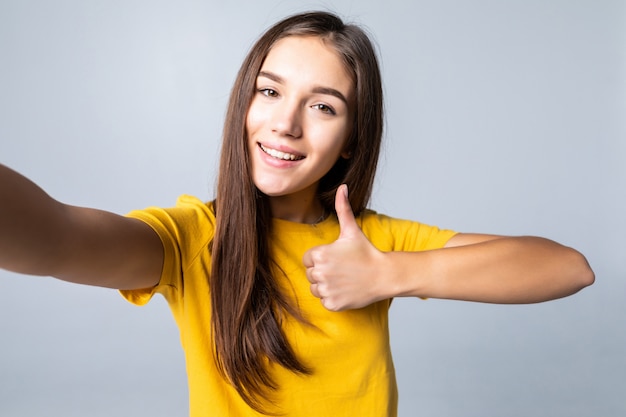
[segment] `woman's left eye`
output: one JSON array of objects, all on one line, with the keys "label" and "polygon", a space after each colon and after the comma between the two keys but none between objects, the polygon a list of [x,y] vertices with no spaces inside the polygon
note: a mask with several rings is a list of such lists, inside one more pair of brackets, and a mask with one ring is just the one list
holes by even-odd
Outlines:
[{"label": "woman's left eye", "polygon": [[259,92],[264,95],[268,97],[275,97],[279,94],[274,90],[269,88],[261,88],[263,89],[259,89]]},{"label": "woman's left eye", "polygon": [[334,110],[334,109],[327,105],[323,104],[317,104],[311,107],[317,109],[326,114],[335,115],[336,113]]}]

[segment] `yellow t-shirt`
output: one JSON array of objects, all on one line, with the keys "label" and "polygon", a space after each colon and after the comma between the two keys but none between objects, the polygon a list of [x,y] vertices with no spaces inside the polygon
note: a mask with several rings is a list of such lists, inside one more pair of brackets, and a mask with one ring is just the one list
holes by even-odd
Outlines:
[{"label": "yellow t-shirt", "polygon": [[[275,365],[269,366],[280,388],[271,398],[278,408],[266,407],[286,416],[379,417],[397,415],[397,390],[388,334],[388,311],[390,300],[381,301],[361,309],[330,313],[310,292],[302,260],[304,253],[313,246],[332,243],[339,235],[337,216],[331,216],[315,226],[274,219],[271,240],[272,249],[279,267],[287,274],[276,274],[286,296],[294,297],[293,301],[314,326],[304,325],[294,319],[284,320],[283,329],[298,358],[313,370],[313,375],[301,376]],[[210,332],[210,298],[207,278],[211,269],[211,258],[208,247],[214,235],[215,219],[213,205],[189,196],[181,196],[173,209],[153,208],[133,212],[128,215],[143,220],[157,232],[163,242],[165,257],[161,279],[155,288],[120,292],[125,298],[138,305],[146,304],[155,292],[166,298],[179,328],[186,361],[190,399],[190,415],[194,417],[217,416],[261,416],[248,406],[220,375],[214,362]],[[417,251],[441,248],[455,233],[410,221],[395,219],[366,210],[357,220],[364,233],[380,251]]]}]

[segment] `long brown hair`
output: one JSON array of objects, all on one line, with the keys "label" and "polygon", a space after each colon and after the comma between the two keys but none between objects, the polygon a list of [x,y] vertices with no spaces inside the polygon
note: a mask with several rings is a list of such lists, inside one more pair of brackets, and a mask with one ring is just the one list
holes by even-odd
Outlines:
[{"label": "long brown hair", "polygon": [[360,213],[369,201],[378,159],[383,127],[382,91],[380,73],[375,51],[367,35],[357,26],[344,24],[337,16],[326,12],[309,12],[284,19],[265,32],[252,48],[242,64],[232,90],[225,123],[215,205],[217,222],[212,248],[212,269],[210,279],[212,311],[212,333],[217,364],[223,375],[251,407],[260,412],[265,412],[260,398],[278,388],[267,368],[268,360],[297,373],[308,374],[312,371],[297,358],[281,329],[281,317],[288,313],[305,322],[298,310],[290,304],[280,290],[272,274],[272,263],[268,238],[271,225],[271,213],[267,197],[256,188],[251,178],[246,130],[246,115],[255,91],[256,78],[269,51],[278,40],[290,36],[320,36],[337,50],[354,80],[356,103],[353,131],[347,142],[348,159],[341,158],[321,180],[318,189],[318,196],[327,212],[334,212],[334,198],[337,187],[343,183],[349,184],[351,205],[356,215]]}]

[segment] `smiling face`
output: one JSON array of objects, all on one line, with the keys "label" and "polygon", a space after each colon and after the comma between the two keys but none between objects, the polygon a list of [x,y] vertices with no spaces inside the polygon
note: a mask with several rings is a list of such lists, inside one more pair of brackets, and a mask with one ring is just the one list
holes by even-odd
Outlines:
[{"label": "smiling face", "polygon": [[316,195],[319,180],[326,174],[340,157],[349,157],[344,150],[350,133],[353,119],[354,83],[343,62],[333,47],[318,37],[291,36],[279,40],[272,48],[267,56],[257,77],[256,90],[247,114],[246,124],[252,179],[257,188],[269,197],[273,216],[295,221],[310,222],[318,218],[322,209]]}]

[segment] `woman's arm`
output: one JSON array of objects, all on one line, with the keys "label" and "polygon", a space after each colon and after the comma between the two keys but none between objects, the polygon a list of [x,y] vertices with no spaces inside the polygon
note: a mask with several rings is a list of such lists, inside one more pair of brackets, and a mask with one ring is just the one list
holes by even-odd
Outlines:
[{"label": "woman's arm", "polygon": [[594,275],[585,258],[577,251],[546,239],[534,237],[507,237],[472,234],[459,234],[452,238],[443,249],[420,252],[381,252],[372,245],[358,227],[349,205],[345,188],[341,186],[337,192],[336,209],[340,222],[341,232],[338,240],[331,244],[314,248],[306,253],[303,260],[311,286],[311,293],[321,299],[324,306],[330,310],[359,308],[383,299],[402,296],[413,296],[497,303],[533,303],[568,296],[593,283]]},{"label": "woman's arm", "polygon": [[585,258],[575,250],[547,239],[536,237],[506,237],[485,235],[459,234],[452,238],[444,249],[416,253],[396,252],[386,254],[386,263],[393,265],[394,276],[392,280],[395,287],[396,296],[414,296],[498,303],[535,303],[568,296],[593,283],[594,275]]},{"label": "woman's arm", "polygon": [[31,181],[7,167],[0,165],[0,268],[31,275],[47,275],[71,282],[120,289],[130,289],[145,288],[156,285],[160,276],[163,260],[163,247],[156,233],[147,225],[140,221],[104,211],[67,205],[53,199]]}]

